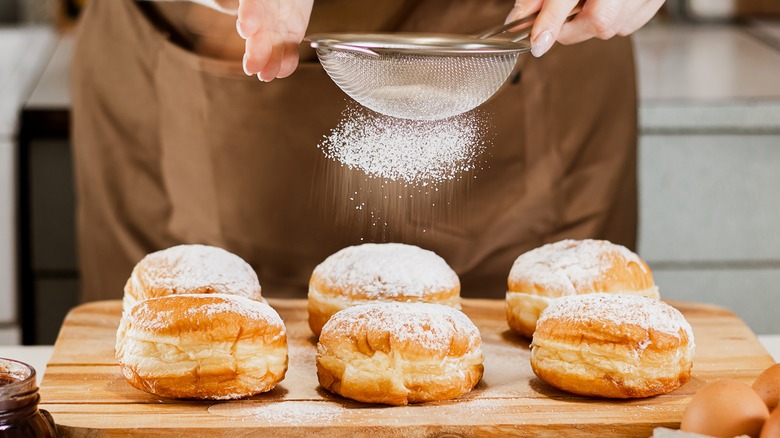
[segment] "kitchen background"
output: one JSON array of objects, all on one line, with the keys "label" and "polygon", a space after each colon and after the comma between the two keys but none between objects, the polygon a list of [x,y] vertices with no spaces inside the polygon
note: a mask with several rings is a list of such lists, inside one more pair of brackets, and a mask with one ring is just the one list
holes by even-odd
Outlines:
[{"label": "kitchen background", "polygon": [[[731,308],[758,334],[780,334],[780,3],[775,0],[680,0],[667,2],[662,14],[635,35],[640,97],[640,218],[639,253],[650,264],[663,298],[705,302]],[[79,280],[74,231],[74,195],[68,132],[69,109],[68,72],[73,47],[72,22],[80,4],[78,0],[0,0],[0,344],[52,344],[65,313],[78,302]]]}]

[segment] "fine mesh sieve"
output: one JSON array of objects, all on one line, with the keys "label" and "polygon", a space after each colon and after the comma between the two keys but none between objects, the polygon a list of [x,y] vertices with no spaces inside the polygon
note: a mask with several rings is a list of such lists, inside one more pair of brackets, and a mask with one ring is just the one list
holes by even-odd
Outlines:
[{"label": "fine mesh sieve", "polygon": [[[454,42],[454,38],[426,35],[396,34],[391,38],[381,34],[357,35],[342,35],[338,37],[339,44],[331,44],[322,38],[327,37],[332,40],[331,35],[321,35],[311,40],[317,51],[321,64],[336,84],[348,95],[363,106],[385,115],[406,119],[431,120],[447,118],[470,110],[481,104],[496,92],[513,70],[520,53],[530,50],[528,43],[482,40],[478,47],[471,41],[463,41],[463,46],[471,45],[469,53],[449,52],[429,53],[429,49],[438,51]],[[399,47],[399,40],[413,37],[418,43],[423,37],[427,42],[428,50],[417,47]],[[352,50],[357,45],[369,47],[375,54]],[[377,41],[385,43],[383,47],[377,47]]]},{"label": "fine mesh sieve", "polygon": [[[527,37],[536,14],[486,31],[478,36],[412,33],[330,34],[317,34],[304,38],[316,51],[322,65],[334,82],[348,95],[362,105],[384,115],[415,120],[434,120],[446,118],[469,111],[483,103],[497,91],[510,75],[520,54],[530,50],[530,43],[521,40]],[[511,38],[492,38],[511,29],[514,33]],[[577,8],[569,17],[577,13]]]}]

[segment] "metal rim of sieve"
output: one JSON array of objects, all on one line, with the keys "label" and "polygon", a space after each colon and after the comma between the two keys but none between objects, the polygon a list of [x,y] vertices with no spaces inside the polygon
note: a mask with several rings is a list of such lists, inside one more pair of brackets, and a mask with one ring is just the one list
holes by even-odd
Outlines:
[{"label": "metal rim of sieve", "polygon": [[526,41],[513,41],[497,38],[481,39],[467,36],[450,34],[416,33],[365,33],[361,34],[343,33],[324,33],[307,36],[304,40],[317,50],[342,50],[365,54],[372,56],[378,56],[384,52],[437,56],[480,55],[515,53],[524,53],[530,51],[531,45]]}]

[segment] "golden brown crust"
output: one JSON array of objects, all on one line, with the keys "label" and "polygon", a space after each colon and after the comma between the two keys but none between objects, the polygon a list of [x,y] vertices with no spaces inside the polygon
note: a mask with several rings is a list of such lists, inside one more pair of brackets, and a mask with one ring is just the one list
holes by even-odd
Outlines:
[{"label": "golden brown crust", "polygon": [[460,309],[460,283],[457,276],[441,257],[432,252],[414,246],[394,244],[367,244],[344,248],[328,258],[315,268],[310,279],[308,296],[309,324],[315,336],[319,336],[323,326],[333,314],[349,307],[378,301],[389,302],[416,302],[437,303]]},{"label": "golden brown crust", "polygon": [[317,371],[320,384],[334,393],[362,402],[397,405],[451,399],[470,391],[480,380],[483,374],[481,340],[478,330],[468,318],[459,311],[446,306],[422,303],[376,303],[352,307],[336,314],[324,327],[318,344]]},{"label": "golden brown crust", "polygon": [[149,254],[136,265],[125,285],[123,307],[126,312],[135,304],[146,299],[178,294],[203,294],[220,293],[236,295],[262,302],[261,286],[254,271],[246,262],[236,255],[220,248],[204,245],[179,245]]},{"label": "golden brown crust", "polygon": [[[600,246],[603,251],[599,256],[599,261],[604,267],[600,274],[586,281],[576,284],[576,293],[580,294],[600,292],[618,292],[622,293],[647,290],[655,286],[651,270],[644,260],[637,258],[627,258],[622,251],[615,251],[616,245],[606,242]],[[558,297],[571,294],[571,292],[563,287],[566,283],[547,283],[537,277],[533,271],[526,271],[518,270],[508,278],[508,290],[512,292],[522,292],[551,297]],[[570,241],[580,243],[584,241]]]},{"label": "golden brown crust", "polygon": [[313,293],[311,288],[308,297],[308,323],[310,328],[315,336],[319,337],[323,327],[334,314],[343,309],[351,306],[343,306],[331,301],[330,302],[320,297],[318,293]]},{"label": "golden brown crust", "polygon": [[599,292],[643,296],[659,298],[658,290],[654,283],[651,270],[643,260],[625,247],[600,240],[563,240],[526,252],[517,258],[508,276],[507,309],[507,322],[511,328],[527,338],[532,336],[536,326],[536,321],[551,299],[564,296]]},{"label": "golden brown crust", "polygon": [[550,300],[549,298],[535,295],[515,293],[508,292],[506,296],[506,316],[509,327],[521,335],[531,339],[536,327],[536,322],[540,314],[547,306]]},{"label": "golden brown crust", "polygon": [[132,386],[157,395],[174,398],[217,399],[233,399],[268,391],[284,378],[287,367],[287,341],[285,326],[276,312],[267,304],[237,296],[222,294],[197,294],[193,295],[173,295],[145,300],[123,314],[117,334],[116,356],[123,374]]},{"label": "golden brown crust", "polygon": [[347,295],[340,296],[333,287],[329,292],[330,296],[325,296],[319,293],[319,289],[310,283],[308,298],[309,325],[315,336],[319,336],[324,325],[335,313],[350,307],[379,301],[386,302],[421,302],[446,305],[460,310],[460,300],[459,289],[452,289],[434,294],[427,294],[423,296],[414,296],[408,297],[403,295],[379,299],[355,299]]},{"label": "golden brown crust", "polygon": [[[559,311],[553,318],[544,313],[538,322],[531,347],[531,366],[537,376],[556,388],[580,395],[613,398],[633,398],[654,396],[670,392],[689,381],[693,362],[694,345],[690,328],[680,314],[681,321],[671,321],[666,318],[680,313],[663,302],[647,298],[604,294],[592,294],[594,304],[599,296],[620,301],[637,301],[641,307],[648,303],[654,308],[626,306],[624,310],[630,314],[620,316],[622,322],[603,317],[606,310],[593,307],[570,307],[571,317],[563,317]],[[568,302],[585,296],[560,298],[552,304],[554,310],[567,306]],[[662,313],[657,310],[663,306],[675,311]],[[681,327],[674,334],[669,331],[676,323]],[[640,315],[644,310],[647,317]]]}]

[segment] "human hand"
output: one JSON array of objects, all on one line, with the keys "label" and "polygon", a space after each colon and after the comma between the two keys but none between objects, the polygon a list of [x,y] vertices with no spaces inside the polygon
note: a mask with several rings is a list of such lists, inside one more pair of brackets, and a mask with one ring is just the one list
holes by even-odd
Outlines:
[{"label": "human hand", "polygon": [[639,29],[651,19],[663,4],[664,0],[586,0],[582,2],[582,11],[570,21],[566,22],[568,14],[578,4],[578,0],[516,0],[515,5],[507,18],[507,23],[538,11],[539,13],[531,32],[530,38],[533,56],[540,57],[550,49],[555,41],[565,45],[578,43],[595,37],[604,40],[611,38],[616,35],[626,36]]},{"label": "human hand", "polygon": [[268,82],[276,78],[284,78],[293,73],[299,63],[298,46],[303,39],[309,22],[314,0],[240,0],[236,25],[239,35],[246,40],[243,67],[247,75],[256,74],[261,81]]}]

